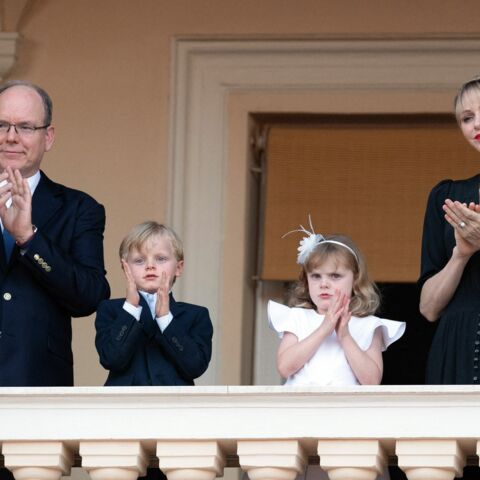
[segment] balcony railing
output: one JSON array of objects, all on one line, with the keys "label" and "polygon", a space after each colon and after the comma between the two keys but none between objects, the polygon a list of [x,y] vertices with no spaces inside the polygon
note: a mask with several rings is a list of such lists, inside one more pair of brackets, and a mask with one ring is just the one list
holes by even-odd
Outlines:
[{"label": "balcony railing", "polygon": [[374,479],[385,467],[389,459],[397,461],[410,480],[452,479],[461,475],[467,458],[476,458],[480,447],[480,388],[471,386],[441,386],[351,387],[347,388],[237,387],[147,387],[125,388],[84,387],[68,388],[0,388],[0,440],[5,466],[12,470],[17,480],[58,480],[61,475],[68,475],[73,465],[83,466],[93,480],[132,480],[143,474],[153,457],[170,480],[210,480],[223,475],[226,467],[239,465],[252,480],[293,480],[308,462],[318,462],[332,480]]}]

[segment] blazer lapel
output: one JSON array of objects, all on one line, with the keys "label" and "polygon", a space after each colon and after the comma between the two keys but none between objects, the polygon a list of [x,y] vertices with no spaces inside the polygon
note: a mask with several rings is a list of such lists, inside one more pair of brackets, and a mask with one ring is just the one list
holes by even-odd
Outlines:
[{"label": "blazer lapel", "polygon": [[55,213],[62,208],[63,204],[61,197],[61,193],[56,184],[49,179],[42,171],[41,173],[41,179],[36,189],[32,198],[32,223],[38,227],[39,229],[45,225]]},{"label": "blazer lapel", "polygon": [[185,310],[186,309],[176,302],[174,298],[172,293],[170,293],[169,298],[170,303],[169,307],[172,314],[174,318],[175,318],[181,315]]}]

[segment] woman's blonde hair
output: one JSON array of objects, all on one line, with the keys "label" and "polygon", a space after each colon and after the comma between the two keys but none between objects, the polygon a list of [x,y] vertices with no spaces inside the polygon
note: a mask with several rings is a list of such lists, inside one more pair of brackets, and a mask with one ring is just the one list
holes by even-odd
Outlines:
[{"label": "woman's blonde hair", "polygon": [[303,265],[300,274],[299,279],[294,285],[290,293],[290,297],[288,301],[289,306],[317,309],[309,294],[308,283],[308,274],[329,259],[333,258],[335,262],[352,271],[354,275],[352,296],[349,307],[352,314],[359,317],[363,317],[375,313],[380,304],[380,296],[377,288],[374,282],[369,279],[365,260],[359,249],[350,238],[344,235],[332,235],[324,237],[327,240],[332,240],[345,245],[350,248],[355,252],[356,258],[349,249],[337,243],[321,242],[314,248]]},{"label": "woman's blonde hair", "polygon": [[460,115],[463,105],[463,100],[466,95],[473,93],[480,95],[480,75],[477,75],[463,84],[462,84],[457,93],[454,99],[454,108],[456,117],[458,122],[460,122]]}]

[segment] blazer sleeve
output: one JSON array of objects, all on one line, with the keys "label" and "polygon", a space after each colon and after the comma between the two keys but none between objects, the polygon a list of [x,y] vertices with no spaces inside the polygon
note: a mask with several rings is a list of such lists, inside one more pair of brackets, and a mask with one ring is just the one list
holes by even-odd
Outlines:
[{"label": "blazer sleeve", "polygon": [[95,344],[101,364],[105,369],[116,372],[123,372],[128,368],[135,353],[145,341],[145,335],[141,321],[137,321],[130,313],[123,309],[123,300],[104,300],[99,306],[95,321],[96,335],[95,340]]},{"label": "blazer sleeve", "polygon": [[[177,316],[175,316],[163,333],[157,328],[155,331],[154,338],[161,348],[165,355],[185,379],[193,380],[203,374],[206,370],[210,362],[212,351],[212,345],[213,327],[209,315],[208,309],[204,307],[196,306],[194,308]],[[188,316],[188,328],[184,328]]]},{"label": "blazer sleeve", "polygon": [[[68,213],[76,216],[73,226],[69,232],[54,232],[52,227],[46,226],[44,230],[40,227],[29,244],[27,250],[20,256],[20,260],[27,267],[38,282],[60,306],[72,316],[84,316],[89,315],[95,311],[100,301],[109,297],[110,291],[105,275],[103,252],[103,235],[105,224],[105,208],[86,194],[73,211]],[[63,235],[68,236],[68,245],[59,246],[58,240]]]}]

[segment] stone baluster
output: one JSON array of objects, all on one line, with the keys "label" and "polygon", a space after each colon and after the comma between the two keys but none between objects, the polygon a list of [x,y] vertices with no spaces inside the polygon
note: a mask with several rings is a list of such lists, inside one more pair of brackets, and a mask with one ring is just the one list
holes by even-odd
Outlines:
[{"label": "stone baluster", "polygon": [[463,468],[467,458],[460,448],[457,441],[448,439],[442,440],[428,439],[426,440],[397,440],[396,445],[396,453],[398,457],[398,465],[405,473],[409,480],[451,480],[455,477],[463,477]]},{"label": "stone baluster", "polygon": [[139,476],[145,476],[149,458],[140,441],[81,441],[79,451],[82,461],[82,467],[87,470],[92,480],[134,480]]},{"label": "stone baluster", "polygon": [[73,453],[67,448],[63,442],[57,441],[5,441],[2,445],[2,452],[4,456],[4,463],[7,468],[11,470],[16,480],[59,480],[62,475],[69,475],[71,467],[73,464]]},{"label": "stone baluster", "polygon": [[374,480],[387,466],[387,458],[378,440],[355,440],[324,440],[318,441],[317,451],[320,458],[320,465],[328,474],[330,480]]},{"label": "stone baluster", "polygon": [[303,472],[307,461],[307,457],[298,440],[255,440],[243,441],[237,441],[237,451],[241,468],[248,473],[250,480],[293,480],[298,474]]},{"label": "stone baluster", "polygon": [[159,461],[159,467],[165,474],[169,480],[212,480],[218,476],[222,476],[226,461],[225,455],[216,441],[204,440],[206,441],[161,441],[157,442],[157,454]]}]

